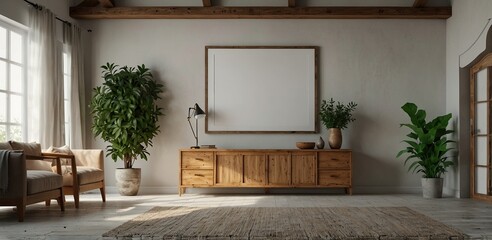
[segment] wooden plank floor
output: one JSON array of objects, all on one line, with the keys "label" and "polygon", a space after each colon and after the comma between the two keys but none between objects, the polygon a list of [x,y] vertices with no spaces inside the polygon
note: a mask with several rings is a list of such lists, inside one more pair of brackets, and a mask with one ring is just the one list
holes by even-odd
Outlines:
[{"label": "wooden plank floor", "polygon": [[209,206],[214,207],[223,206],[264,207],[330,207],[349,206],[364,207],[405,206],[410,208],[464,232],[471,239],[492,239],[492,204],[469,199],[444,198],[440,199],[424,199],[419,195],[355,195],[351,196],[343,195],[293,195],[229,194],[212,195],[208,194],[187,194],[182,197],[175,195],[145,195],[133,197],[123,197],[116,194],[107,194],[107,203],[102,203],[99,194],[90,193],[81,195],[80,209],[74,209],[72,196],[67,196],[66,212],[61,213],[54,200],[51,207],[46,207],[42,204],[31,205],[27,209],[25,223],[18,223],[13,207],[0,207],[0,239],[101,239],[102,233],[114,228],[148,210],[155,206]]}]

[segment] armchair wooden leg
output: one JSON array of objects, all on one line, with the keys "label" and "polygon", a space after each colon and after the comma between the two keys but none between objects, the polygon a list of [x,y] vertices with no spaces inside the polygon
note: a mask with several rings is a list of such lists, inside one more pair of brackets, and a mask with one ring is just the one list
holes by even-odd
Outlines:
[{"label": "armchair wooden leg", "polygon": [[45,202],[45,206],[50,206],[51,204],[51,200],[46,200]]},{"label": "armchair wooden leg", "polygon": [[63,191],[63,189],[60,189],[60,195],[57,199],[57,200],[59,207],[60,205],[61,211],[65,211],[65,201]]},{"label": "armchair wooden leg", "polygon": [[104,185],[101,189],[100,187],[100,191],[103,203],[104,202],[106,202],[105,188]]},{"label": "armchair wooden leg", "polygon": [[18,220],[19,222],[23,222],[24,220],[25,213],[26,207],[25,203],[21,203],[17,205],[17,212]]},{"label": "armchair wooden leg", "polygon": [[74,198],[75,208],[79,208],[79,195],[78,191],[76,194],[74,191],[74,196],[73,194]]}]

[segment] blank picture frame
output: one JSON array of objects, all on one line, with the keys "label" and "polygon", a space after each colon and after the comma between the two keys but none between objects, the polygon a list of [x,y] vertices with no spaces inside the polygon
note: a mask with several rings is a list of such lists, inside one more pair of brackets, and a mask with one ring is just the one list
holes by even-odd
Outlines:
[{"label": "blank picture frame", "polygon": [[206,114],[205,129],[206,133],[319,133],[318,112],[318,47],[310,46],[206,46],[205,69],[206,102],[205,107]]}]

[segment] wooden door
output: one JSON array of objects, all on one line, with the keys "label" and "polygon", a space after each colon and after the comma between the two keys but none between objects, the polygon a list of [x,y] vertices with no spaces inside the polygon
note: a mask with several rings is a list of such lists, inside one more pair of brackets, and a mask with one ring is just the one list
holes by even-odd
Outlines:
[{"label": "wooden door", "polygon": [[471,104],[470,108],[471,126],[470,146],[471,156],[471,194],[473,198],[492,200],[491,177],[491,136],[491,107],[492,65],[492,54],[488,54],[484,58],[471,68],[470,77],[471,82],[470,89],[470,100]]},{"label": "wooden door", "polygon": [[243,179],[242,180],[243,172],[243,160],[239,154],[236,153],[218,152],[216,154],[216,185],[229,186],[237,186],[241,184]]},{"label": "wooden door", "polygon": [[266,184],[266,167],[265,154],[257,153],[253,153],[249,154],[243,154],[242,156],[244,164],[244,179],[243,184],[247,186],[262,186]]},{"label": "wooden door", "polygon": [[291,186],[291,157],[289,153],[274,153],[272,154],[267,154],[268,166],[268,185],[273,186]]},{"label": "wooden door", "polygon": [[292,184],[299,186],[308,185],[312,185],[310,186],[316,185],[316,153],[314,152],[304,153],[300,152],[292,153]]}]

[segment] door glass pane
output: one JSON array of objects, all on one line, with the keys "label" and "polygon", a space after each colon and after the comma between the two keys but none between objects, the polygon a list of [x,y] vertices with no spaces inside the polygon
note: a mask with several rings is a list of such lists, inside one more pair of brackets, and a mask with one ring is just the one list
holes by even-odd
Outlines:
[{"label": "door glass pane", "polygon": [[487,194],[487,168],[483,167],[479,167],[475,168],[475,189],[476,193],[483,194]]},{"label": "door glass pane", "polygon": [[0,28],[0,58],[6,58],[7,48],[7,30],[5,28],[1,27]]},{"label": "door glass pane", "polygon": [[7,63],[4,61],[0,60],[0,90],[6,90],[7,88]]},{"label": "door glass pane", "polygon": [[11,95],[10,100],[11,98],[10,104],[11,102],[10,115],[10,122],[15,123],[21,123],[22,121],[22,110],[21,112],[22,106],[22,97],[17,95]]},{"label": "door glass pane", "polygon": [[22,133],[21,126],[10,126],[10,139],[11,139],[15,141],[22,141]]},{"label": "door glass pane", "polygon": [[14,64],[10,64],[10,90],[14,92],[18,92],[18,93],[22,92],[22,69],[21,67]]},{"label": "door glass pane", "polygon": [[476,100],[479,101],[487,100],[487,76],[488,68],[485,68],[476,73]]},{"label": "door glass pane", "polygon": [[476,107],[476,134],[487,134],[487,103],[478,103]]},{"label": "door glass pane", "polygon": [[23,52],[22,45],[23,41],[22,39],[23,37],[19,34],[11,31],[10,34],[10,52],[11,60],[20,63],[22,63],[22,58]]},{"label": "door glass pane", "polygon": [[6,126],[4,125],[0,125],[0,142],[5,142],[7,141],[7,137]]},{"label": "door glass pane", "polygon": [[478,136],[480,137],[476,137],[475,156],[475,161],[476,165],[487,165],[487,137],[485,136]]},{"label": "door glass pane", "polygon": [[7,120],[7,94],[5,93],[1,93],[0,91],[0,122],[6,122]]}]

